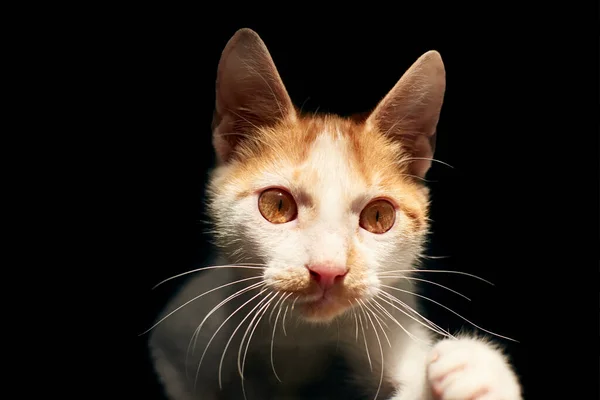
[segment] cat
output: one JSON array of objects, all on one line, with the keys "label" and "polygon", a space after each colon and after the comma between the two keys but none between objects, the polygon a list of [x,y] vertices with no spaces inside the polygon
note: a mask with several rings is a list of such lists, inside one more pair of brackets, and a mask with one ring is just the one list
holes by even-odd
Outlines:
[{"label": "cat", "polygon": [[490,340],[468,335],[453,336],[419,314],[411,272],[423,253],[428,232],[428,190],[423,181],[434,156],[436,130],[445,92],[445,69],[440,54],[432,50],[420,56],[370,114],[356,119],[327,114],[303,114],[293,105],[268,50],[258,33],[246,28],[236,32],[223,51],[217,70],[216,103],[212,129],[216,163],[208,184],[208,210],[214,224],[214,239],[220,251],[212,266],[191,277],[168,304],[150,333],[149,347],[156,372],[168,398],[175,400],[210,399],[272,399],[521,400],[523,392],[516,374],[499,347]]}]

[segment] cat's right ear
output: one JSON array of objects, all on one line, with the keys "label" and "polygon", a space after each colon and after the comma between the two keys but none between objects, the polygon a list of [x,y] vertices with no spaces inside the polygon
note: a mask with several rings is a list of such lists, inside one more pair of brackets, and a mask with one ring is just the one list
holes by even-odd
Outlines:
[{"label": "cat's right ear", "polygon": [[216,85],[216,104],[213,122],[213,143],[219,163],[226,163],[234,153],[236,147],[245,139],[255,133],[257,128],[269,126],[286,119],[295,117],[295,109],[267,48],[257,33],[249,29],[245,28],[237,31],[229,41],[223,51],[218,67]]}]

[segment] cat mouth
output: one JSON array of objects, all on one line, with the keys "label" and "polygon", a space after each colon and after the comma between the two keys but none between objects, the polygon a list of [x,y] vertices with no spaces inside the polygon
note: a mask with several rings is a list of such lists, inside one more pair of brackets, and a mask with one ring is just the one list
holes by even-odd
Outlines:
[{"label": "cat mouth", "polygon": [[318,321],[325,321],[330,320],[344,312],[349,304],[344,303],[344,300],[339,296],[332,292],[334,291],[325,290],[318,294],[303,299],[299,305],[302,314],[307,320]]},{"label": "cat mouth", "polygon": [[335,296],[331,294],[331,293],[327,291],[323,291],[320,295],[314,296],[310,298],[305,300],[303,303],[305,304],[309,304],[313,306],[317,306],[321,304],[326,304],[335,301]]},{"label": "cat mouth", "polygon": [[296,268],[285,271],[285,274],[267,274],[267,283],[273,290],[288,294],[292,306],[291,310],[296,312],[301,319],[316,322],[327,322],[345,313],[359,299],[364,298],[366,290],[362,277],[344,273],[343,279],[338,279],[331,282],[315,279],[307,273],[307,269]]}]

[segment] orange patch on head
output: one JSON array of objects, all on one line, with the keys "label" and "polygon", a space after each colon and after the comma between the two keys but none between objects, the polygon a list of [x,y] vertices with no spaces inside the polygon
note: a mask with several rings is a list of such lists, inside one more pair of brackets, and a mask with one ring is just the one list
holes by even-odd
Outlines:
[{"label": "orange patch on head", "polygon": [[300,167],[308,158],[310,149],[318,136],[322,134],[339,135],[345,140],[349,166],[366,185],[388,194],[397,203],[399,208],[408,218],[416,231],[427,229],[428,190],[416,177],[410,176],[405,154],[400,142],[387,137],[375,128],[354,120],[333,115],[298,115],[297,118],[285,120],[271,127],[258,129],[242,141],[233,155],[224,181],[219,181],[219,186],[225,184],[234,189],[238,198],[253,194],[251,183],[266,173],[278,173],[284,169],[289,169],[289,185],[298,189],[294,193],[300,206],[305,206],[304,211],[314,215],[314,200],[306,191],[317,178],[315,170]]}]

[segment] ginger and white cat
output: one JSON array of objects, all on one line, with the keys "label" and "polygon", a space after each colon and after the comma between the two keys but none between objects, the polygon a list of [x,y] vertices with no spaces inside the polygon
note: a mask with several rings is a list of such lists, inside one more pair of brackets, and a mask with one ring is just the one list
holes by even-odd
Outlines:
[{"label": "ginger and white cat", "polygon": [[294,107],[265,45],[255,32],[244,28],[234,35],[224,50],[218,68],[213,137],[218,163],[211,175],[209,187],[209,210],[214,222],[214,234],[221,251],[213,267],[192,277],[171,301],[153,330],[149,343],[156,370],[170,400],[213,399],[275,399],[516,400],[522,397],[519,381],[500,351],[489,341],[468,336],[433,339],[432,330],[442,334],[441,328],[418,314],[412,270],[421,255],[428,230],[428,191],[422,180],[431,165],[436,127],[445,92],[445,70],[439,53],[431,50],[418,59],[368,117],[351,119],[332,115],[304,115]]}]

